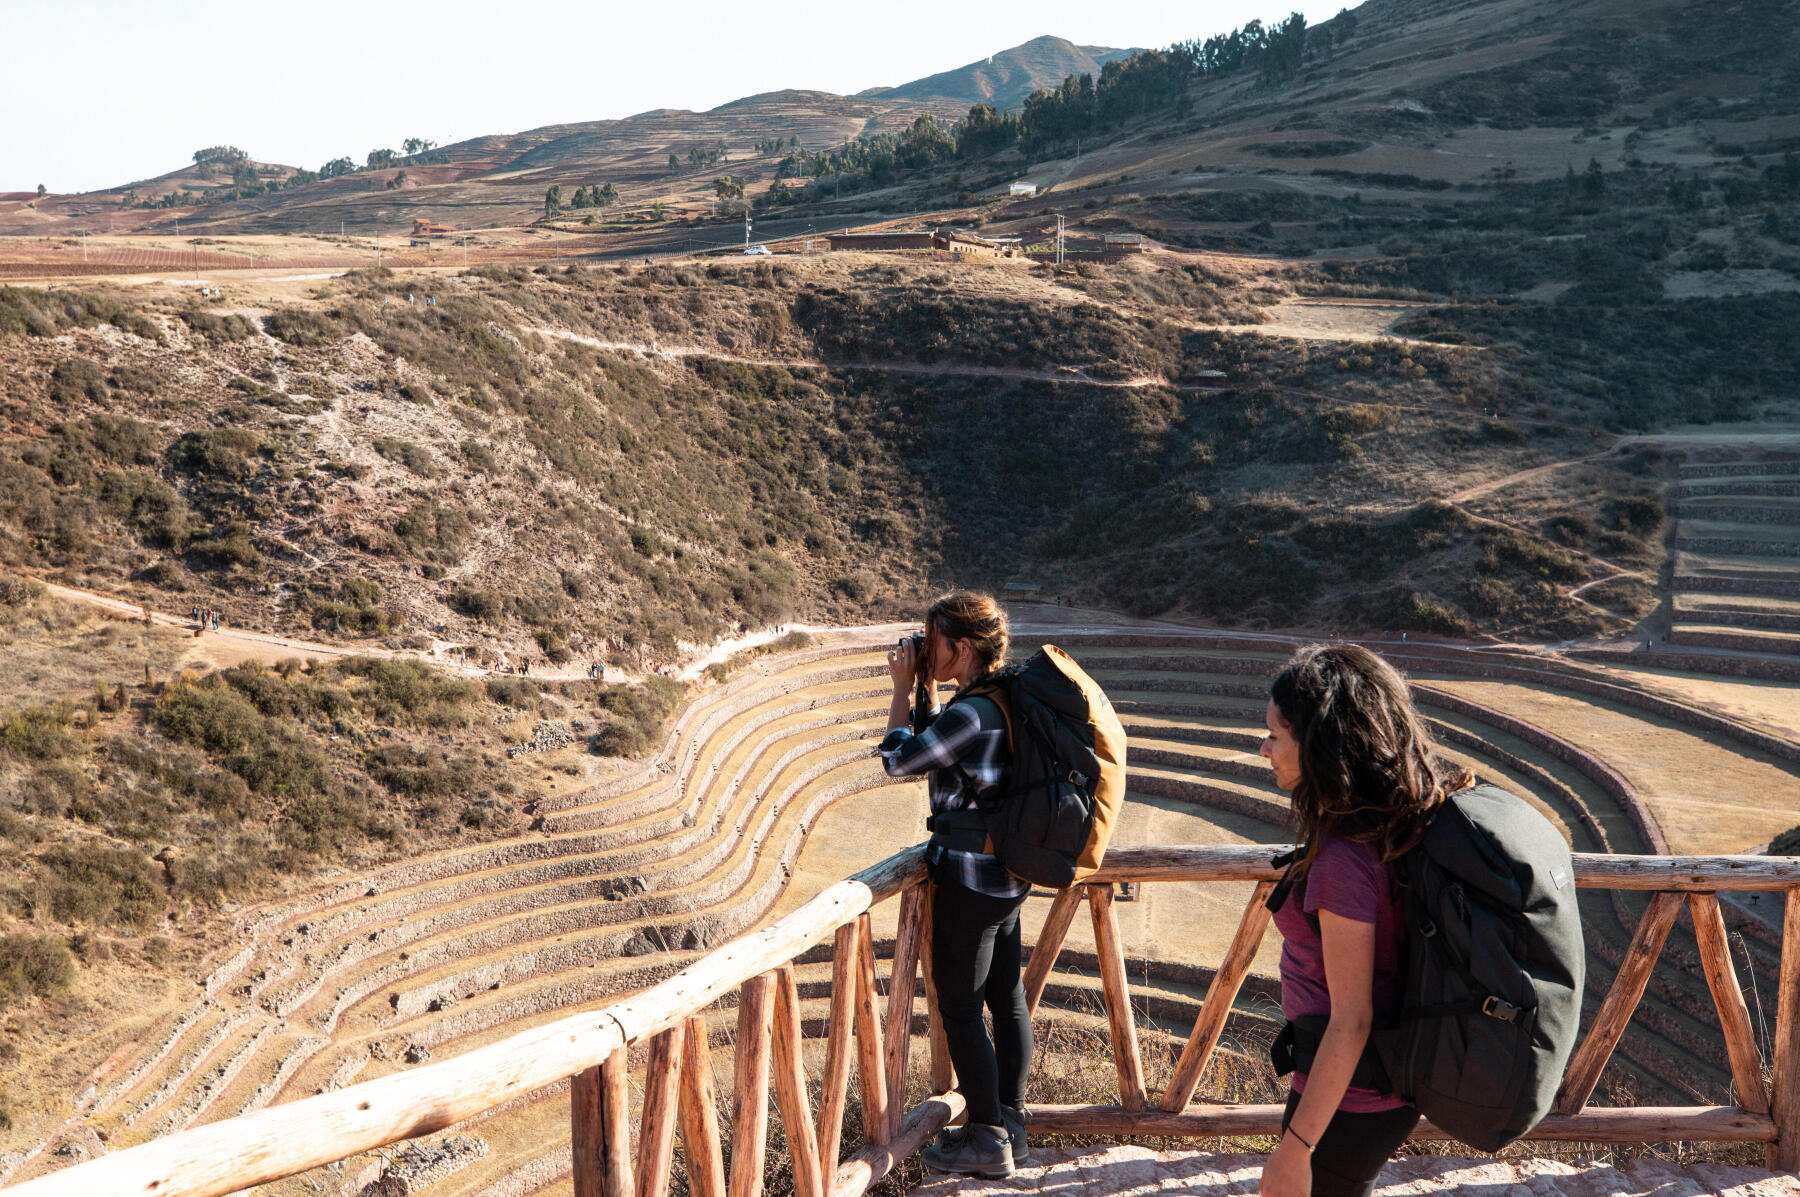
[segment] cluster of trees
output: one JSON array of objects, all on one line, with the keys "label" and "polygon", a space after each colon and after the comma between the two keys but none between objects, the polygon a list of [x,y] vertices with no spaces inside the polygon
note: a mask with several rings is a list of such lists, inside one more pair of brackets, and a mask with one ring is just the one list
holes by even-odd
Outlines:
[{"label": "cluster of trees", "polygon": [[[712,165],[722,161],[729,161],[728,148],[723,139],[718,139],[709,144],[690,147],[685,159],[689,168],[699,168]],[[670,171],[679,171],[682,167],[682,162],[674,152],[669,155]]]},{"label": "cluster of trees", "polygon": [[801,145],[796,135],[785,139],[778,137],[755,142],[756,152],[760,155],[771,155],[781,153],[784,149],[797,148]]},{"label": "cluster of trees", "polygon": [[[1069,75],[1058,88],[1034,91],[1017,112],[1001,112],[987,102],[973,106],[965,117],[949,126],[926,114],[902,132],[868,136],[833,150],[815,152],[794,146],[778,165],[767,203],[778,204],[887,184],[899,173],[948,161],[985,158],[1019,146],[1028,155],[1069,148],[1165,110],[1186,111],[1190,86],[1202,79],[1255,71],[1265,83],[1280,83],[1298,72],[1306,61],[1326,57],[1353,36],[1357,19],[1346,9],[1331,20],[1311,27],[1300,12],[1269,26],[1257,19],[1224,34],[1145,51],[1106,63],[1097,79],[1091,74]],[[788,184],[789,180],[811,180],[800,188]]]},{"label": "cluster of trees", "polygon": [[603,186],[599,185],[577,187],[573,194],[566,199],[561,185],[553,185],[546,192],[544,210],[546,216],[553,216],[565,208],[582,209],[610,207],[620,202],[621,197],[614,185],[609,182]]},{"label": "cluster of trees", "polygon": [[209,201],[201,194],[189,190],[171,191],[159,197],[141,197],[135,188],[128,190],[121,200],[121,206],[127,208],[158,208],[163,209],[196,206]]}]

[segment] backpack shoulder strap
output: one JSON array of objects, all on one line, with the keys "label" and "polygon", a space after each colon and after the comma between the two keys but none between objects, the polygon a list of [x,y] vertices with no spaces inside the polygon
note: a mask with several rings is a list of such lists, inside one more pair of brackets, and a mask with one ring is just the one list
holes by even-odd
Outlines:
[{"label": "backpack shoulder strap", "polygon": [[998,709],[1003,719],[1009,749],[1014,741],[1013,718],[1009,688],[997,673],[972,683],[967,689],[960,690],[950,699],[950,704],[977,697],[989,699]]}]

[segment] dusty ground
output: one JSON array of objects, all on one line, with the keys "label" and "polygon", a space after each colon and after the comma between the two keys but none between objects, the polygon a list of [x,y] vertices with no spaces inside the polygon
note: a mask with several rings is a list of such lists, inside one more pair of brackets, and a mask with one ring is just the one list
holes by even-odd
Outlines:
[{"label": "dusty ground", "polygon": [[[1719,677],[1675,670],[1662,670],[1636,663],[1620,664],[1585,661],[1584,664],[1596,666],[1627,684],[1636,685],[1681,701],[1705,707],[1745,722],[1770,728],[1790,738],[1800,740],[1800,692],[1791,683]],[[1800,795],[1795,806],[1800,809]]]},{"label": "dusty ground", "polygon": [[1466,696],[1551,731],[1602,757],[1635,785],[1651,807],[1674,853],[1738,852],[1768,840],[1774,834],[1793,825],[1800,814],[1800,791],[1790,770],[1704,734],[1634,712],[1527,685],[1437,677],[1431,684]]},{"label": "dusty ground", "polygon": [[[1647,1156],[1618,1167],[1543,1159],[1474,1159],[1435,1155],[1410,1155],[1388,1163],[1375,1191],[1383,1197],[1440,1194],[1456,1197],[1662,1197],[1792,1197],[1800,1192],[1800,1177],[1748,1167],[1696,1164],[1684,1169]],[[924,1197],[1005,1197],[1025,1193],[1054,1194],[1058,1197],[1149,1197],[1160,1194],[1187,1197],[1233,1197],[1256,1192],[1266,1155],[1187,1151],[1159,1151],[1137,1146],[1034,1148],[1032,1165],[1006,1181],[931,1176],[914,1192]]]}]

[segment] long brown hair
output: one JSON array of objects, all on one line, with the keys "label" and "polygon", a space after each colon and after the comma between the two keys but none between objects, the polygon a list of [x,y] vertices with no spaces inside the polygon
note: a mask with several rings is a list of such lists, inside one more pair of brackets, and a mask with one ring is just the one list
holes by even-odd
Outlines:
[{"label": "long brown hair", "polygon": [[1271,683],[1269,696],[1299,745],[1300,778],[1292,793],[1292,809],[1305,850],[1298,867],[1305,872],[1327,835],[1372,843],[1385,863],[1415,845],[1443,796],[1474,783],[1472,771],[1439,757],[1400,673],[1378,655],[1352,643],[1313,644],[1298,651]]},{"label": "long brown hair", "polygon": [[1009,643],[1008,621],[1005,612],[990,594],[971,591],[954,591],[941,596],[929,607],[925,621],[925,645],[918,662],[915,684],[915,711],[922,714],[928,705],[930,689],[930,662],[935,644],[940,637],[952,641],[966,639],[970,641],[977,665],[977,678],[989,675],[1004,666]]}]

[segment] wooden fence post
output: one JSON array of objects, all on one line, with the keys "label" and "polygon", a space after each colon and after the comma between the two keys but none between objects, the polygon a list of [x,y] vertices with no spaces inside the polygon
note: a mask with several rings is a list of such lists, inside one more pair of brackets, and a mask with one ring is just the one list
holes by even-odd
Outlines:
[{"label": "wooden fence post", "polygon": [[1553,1107],[1556,1114],[1573,1115],[1581,1111],[1623,1033],[1641,997],[1655,963],[1683,902],[1680,892],[1657,891],[1650,900],[1588,1034],[1575,1050]]},{"label": "wooden fence post", "polygon": [[933,957],[933,924],[936,887],[927,882],[927,894],[922,908],[919,955],[924,986],[929,1048],[929,1059],[932,1093],[947,1092],[954,1088],[954,1075],[948,1049],[947,1036],[939,1014],[935,984]]},{"label": "wooden fence post", "polygon": [[1745,1000],[1731,958],[1728,935],[1717,895],[1708,893],[1690,893],[1688,899],[1703,968],[1716,1007],[1725,1041],[1734,1087],[1740,1107],[1755,1113],[1768,1113],[1769,1107],[1762,1075],[1761,1061]]},{"label": "wooden fence post", "polygon": [[1034,1015],[1064,940],[1086,891],[1086,885],[1073,885],[1057,892],[1039,935],[1032,947],[1023,980],[1026,993],[1028,1015]]},{"label": "wooden fence post", "polygon": [[872,926],[869,915],[865,912],[857,918],[857,960],[855,1004],[857,1068],[863,1100],[864,1139],[871,1148],[885,1146],[889,1139],[883,1039],[881,1026],[875,1007],[877,995]]},{"label": "wooden fence post", "polygon": [[1210,984],[1198,1016],[1159,1106],[1165,1112],[1180,1112],[1190,1102],[1219,1039],[1241,984],[1251,965],[1271,917],[1265,903],[1275,884],[1264,880],[1256,885],[1232,942]]},{"label": "wooden fence post", "polygon": [[573,1184],[576,1197],[607,1197],[604,1185],[605,1165],[604,1155],[605,1135],[602,1113],[602,1087],[600,1066],[595,1066],[571,1077],[571,1159]]},{"label": "wooden fence post", "polygon": [[889,1139],[898,1134],[905,1110],[919,939],[923,920],[923,884],[916,884],[906,889],[901,899],[890,980],[885,1032],[885,1072],[887,1103],[887,1134]]},{"label": "wooden fence post", "polygon": [[1114,900],[1114,887],[1109,883],[1087,886],[1102,981],[1103,993],[1120,1088],[1121,1104],[1128,1111],[1142,1111],[1147,1103],[1140,1057]]},{"label": "wooden fence post", "polygon": [[601,1122],[604,1136],[602,1157],[603,1173],[601,1192],[604,1197],[635,1197],[630,1130],[630,1081],[627,1049],[622,1047],[613,1051],[600,1065],[601,1096]]},{"label": "wooden fence post", "polygon": [[651,1038],[646,1069],[645,1092],[639,1143],[637,1197],[667,1197],[672,1167],[672,1153],[678,1110],[683,1034],[681,1023]]},{"label": "wooden fence post", "polygon": [[1789,888],[1786,893],[1781,958],[1778,985],[1778,1014],[1773,1056],[1772,1114],[1777,1136],[1767,1152],[1769,1168],[1800,1173],[1800,889]]},{"label": "wooden fence post", "polygon": [[795,1197],[825,1197],[817,1138],[808,1096],[803,1056],[803,1032],[797,984],[792,964],[776,969],[777,985],[775,1032],[776,1094],[787,1139],[794,1177]]},{"label": "wooden fence post", "polygon": [[741,986],[734,1074],[733,1119],[733,1147],[730,1165],[729,1197],[761,1197],[768,1125],[769,1054],[775,977],[769,972],[749,979]]},{"label": "wooden fence post", "polygon": [[828,1177],[834,1175],[838,1162],[852,1057],[852,1034],[857,996],[858,922],[852,921],[839,927],[835,934],[826,1053],[817,1132],[822,1175]]},{"label": "wooden fence post", "polygon": [[709,1032],[704,1016],[694,1013],[685,1022],[680,1093],[680,1130],[685,1150],[690,1197],[726,1197],[726,1184],[714,1086]]}]

